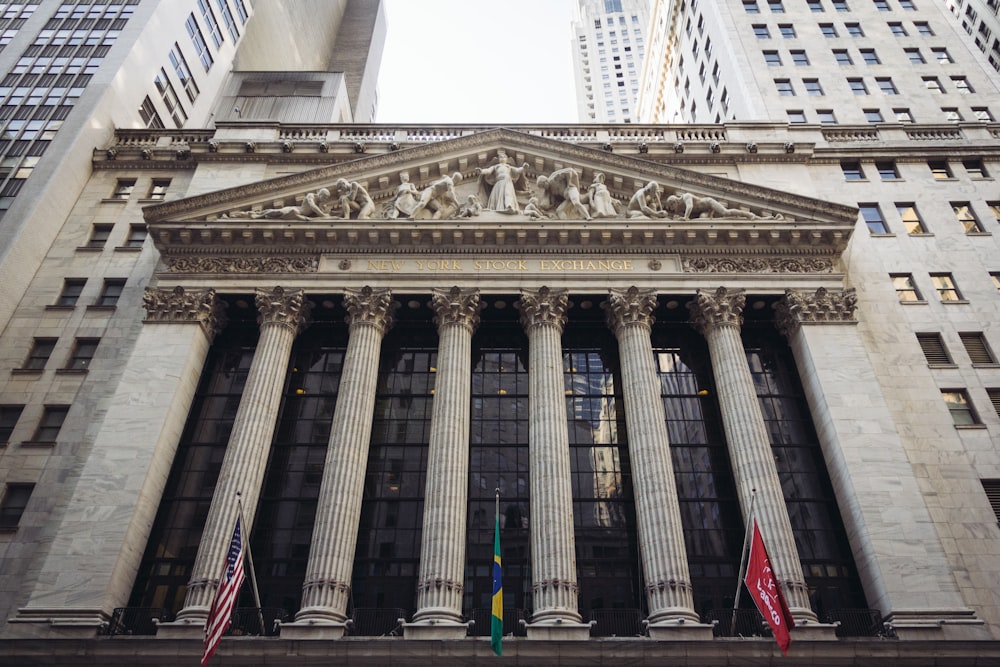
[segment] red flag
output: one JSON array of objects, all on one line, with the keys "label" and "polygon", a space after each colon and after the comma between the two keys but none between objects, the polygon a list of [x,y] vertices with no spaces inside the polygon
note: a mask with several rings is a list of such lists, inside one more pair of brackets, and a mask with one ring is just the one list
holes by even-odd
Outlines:
[{"label": "red flag", "polygon": [[791,641],[790,630],[796,626],[774,574],[759,528],[754,520],[752,541],[746,575],[744,581],[761,614],[768,623],[779,646],[785,656]]},{"label": "red flag", "polygon": [[203,667],[213,655],[223,635],[230,625],[233,609],[245,576],[243,566],[243,544],[240,519],[238,517],[228,551],[224,573],[208,616],[205,631],[204,655],[200,663]]}]

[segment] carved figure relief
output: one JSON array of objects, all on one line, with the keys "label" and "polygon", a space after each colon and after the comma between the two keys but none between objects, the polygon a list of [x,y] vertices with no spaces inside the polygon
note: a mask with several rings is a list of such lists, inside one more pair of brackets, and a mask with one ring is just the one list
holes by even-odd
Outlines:
[{"label": "carved figure relief", "polygon": [[520,213],[520,208],[517,198],[517,190],[527,191],[527,184],[525,176],[528,169],[527,162],[520,167],[512,166],[506,152],[500,149],[497,156],[497,163],[484,169],[475,169],[478,176],[479,197],[484,209],[507,214],[515,214]]},{"label": "carved figure relief", "polygon": [[661,199],[662,189],[660,185],[654,181],[650,181],[633,195],[627,206],[628,217],[633,219],[648,218],[652,219],[665,217],[667,213],[663,209]]}]

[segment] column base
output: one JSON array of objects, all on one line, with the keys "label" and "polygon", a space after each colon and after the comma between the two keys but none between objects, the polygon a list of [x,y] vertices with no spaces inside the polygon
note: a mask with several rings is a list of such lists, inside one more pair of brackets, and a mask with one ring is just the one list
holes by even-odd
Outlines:
[{"label": "column base", "polygon": [[647,625],[649,637],[654,640],[685,641],[712,641],[714,626],[710,624],[694,623],[679,619],[672,621],[663,621]]},{"label": "column base", "polygon": [[404,638],[408,640],[446,640],[463,639],[468,635],[469,623],[461,623],[437,620],[408,623],[403,623]]},{"label": "column base", "polygon": [[333,640],[342,639],[352,623],[351,621],[341,623],[329,621],[320,621],[312,619],[280,624],[280,635],[282,639],[301,640]]},{"label": "column base", "polygon": [[17,615],[7,621],[12,624],[11,635],[21,637],[56,638],[87,638],[94,637],[102,627],[107,625],[110,616],[98,608],[50,608],[28,607],[19,609]]},{"label": "column base", "polygon": [[990,639],[990,634],[983,621],[975,616],[975,612],[970,609],[948,609],[944,610],[897,610],[888,615],[885,621],[886,627],[893,630],[900,640],[975,640]]},{"label": "column base", "polygon": [[582,623],[568,622],[561,619],[557,619],[544,622],[527,624],[527,639],[532,640],[555,641],[581,641],[589,639],[590,635],[591,623]]},{"label": "column base", "polygon": [[205,635],[205,623],[208,619],[199,619],[189,618],[176,620],[172,622],[160,623],[157,627],[156,637],[166,639],[199,639],[203,640]]}]

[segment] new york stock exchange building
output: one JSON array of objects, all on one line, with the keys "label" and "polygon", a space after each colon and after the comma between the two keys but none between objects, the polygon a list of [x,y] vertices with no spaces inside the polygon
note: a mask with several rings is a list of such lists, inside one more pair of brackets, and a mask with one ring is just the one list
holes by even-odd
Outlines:
[{"label": "new york stock exchange building", "polygon": [[[45,321],[78,341],[102,336],[86,376],[66,372],[39,404],[67,396],[66,451],[18,445],[17,455],[56,457],[47,514],[26,513],[15,539],[38,542],[6,603],[3,650],[20,664],[194,664],[240,507],[261,600],[258,609],[248,579],[214,664],[479,664],[502,659],[524,664],[929,664],[976,665],[1000,659],[998,602],[984,562],[996,561],[1000,536],[971,447],[964,444],[927,368],[855,205],[846,205],[837,150],[814,129],[745,127],[746,141],[715,130],[544,128],[256,128],[234,123],[203,131],[118,131],[113,149],[95,151],[92,175],[15,321],[25,337]],[[733,613],[747,519],[752,509],[796,625],[784,659],[746,592]],[[68,275],[123,280],[115,308],[48,309]],[[489,645],[495,524],[498,520],[503,568],[504,658],[494,657]],[[91,248],[100,227],[121,247]],[[168,182],[167,199],[137,195]],[[985,425],[972,436],[991,450]]]}]

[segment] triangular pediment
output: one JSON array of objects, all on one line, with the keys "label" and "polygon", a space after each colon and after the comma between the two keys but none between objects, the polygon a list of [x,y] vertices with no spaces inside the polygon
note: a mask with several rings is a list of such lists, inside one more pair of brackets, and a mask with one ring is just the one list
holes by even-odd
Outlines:
[{"label": "triangular pediment", "polygon": [[566,248],[595,244],[611,249],[699,248],[759,254],[764,247],[769,252],[840,256],[856,222],[856,210],[851,207],[541,136],[501,128],[410,148],[360,158],[280,177],[164,203],[143,210],[155,243],[164,256],[210,250],[219,254],[238,244],[243,253],[254,247],[328,252],[352,248],[400,250],[425,245],[451,249],[517,246],[520,250],[556,245]]}]

